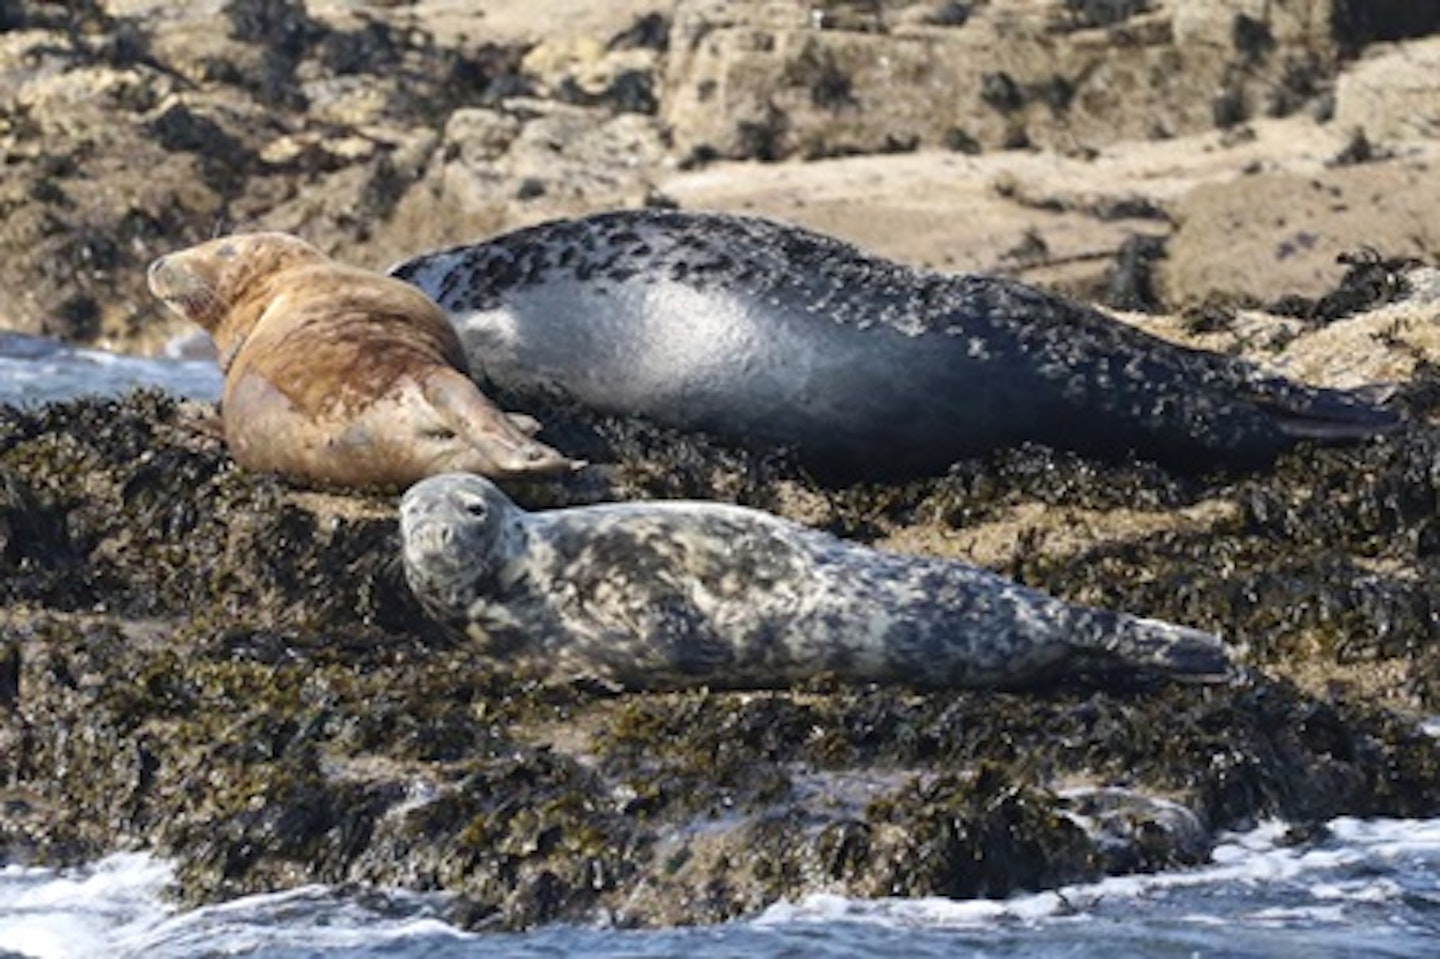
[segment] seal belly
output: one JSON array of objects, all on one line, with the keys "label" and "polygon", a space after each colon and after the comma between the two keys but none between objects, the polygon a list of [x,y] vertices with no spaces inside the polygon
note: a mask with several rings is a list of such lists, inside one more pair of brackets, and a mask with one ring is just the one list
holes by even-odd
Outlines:
[{"label": "seal belly", "polygon": [[679,429],[701,431],[756,446],[793,447],[804,465],[826,478],[909,474],[942,469],[960,456],[980,453],[1039,429],[1035,398],[1000,360],[1014,352],[992,333],[983,349],[962,332],[918,337],[891,327],[859,329],[828,320],[780,295],[762,299],[743,291],[719,291],[670,282],[583,283],[559,278],[543,286],[512,290],[498,306],[482,311],[452,313],[478,380],[516,394],[561,396],[604,414],[642,416]]}]

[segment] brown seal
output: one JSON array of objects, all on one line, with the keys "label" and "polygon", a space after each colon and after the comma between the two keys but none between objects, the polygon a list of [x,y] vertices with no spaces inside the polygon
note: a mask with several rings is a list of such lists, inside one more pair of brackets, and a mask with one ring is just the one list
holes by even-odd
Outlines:
[{"label": "brown seal", "polygon": [[226,441],[237,462],[250,469],[275,471],[295,479],[332,485],[400,487],[437,473],[460,471],[507,478],[562,471],[579,465],[532,438],[540,424],[521,414],[506,414],[493,405],[468,376],[464,348],[442,311],[418,289],[393,278],[337,263],[303,240],[283,233],[263,232],[222,237],[157,259],[149,268],[149,288],[176,313],[206,329],[215,340],[225,378],[222,413]]}]

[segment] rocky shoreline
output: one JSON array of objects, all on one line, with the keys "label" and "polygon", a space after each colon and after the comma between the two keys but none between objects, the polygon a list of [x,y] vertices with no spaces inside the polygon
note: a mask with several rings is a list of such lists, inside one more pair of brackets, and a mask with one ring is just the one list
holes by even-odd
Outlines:
[{"label": "rocky shoreline", "polygon": [[[941,266],[974,267],[967,251],[986,246],[996,266],[1083,292],[1104,284],[1115,247],[1140,224],[1168,244],[1138,322],[1175,339],[1248,354],[1304,378],[1341,386],[1391,381],[1410,422],[1396,434],[1349,448],[1299,448],[1263,474],[1188,476],[1025,448],[959,464],[945,476],[893,487],[818,488],[786,462],[567,409],[535,410],[557,446],[601,465],[569,481],[514,490],[532,508],[645,496],[743,501],[877,546],[967,557],[1057,595],[1213,630],[1241,649],[1251,675],[1235,686],[932,693],[835,685],[756,693],[631,694],[544,685],[494,669],[423,619],[399,573],[394,495],[306,491],[236,469],[219,442],[213,407],[149,392],[0,411],[0,862],[77,863],[117,849],[150,849],[177,862],[178,897],[192,903],[313,882],[382,884],[453,893],[453,919],[470,928],[518,928],[561,919],[652,925],[721,921],[803,894],[991,896],[1204,861],[1216,833],[1278,816],[1304,844],[1332,817],[1440,815],[1440,742],[1420,725],[1440,707],[1437,358],[1434,244],[1392,208],[1425,209],[1434,140],[1375,124],[1372,163],[1325,167],[1350,137],[1304,115],[1331,94],[1340,116],[1356,108],[1355,75],[1381,72],[1358,48],[1435,28],[1358,17],[1347,3],[1279,4],[1266,21],[1242,4],[821,4],[798,22],[782,4],[615,4],[621,22],[577,23],[578,35],[537,37],[506,3],[481,20],[446,22],[443,3],[158,3],[115,0],[77,5],[0,3],[0,142],[7,164],[0,326],[67,339],[153,349],[176,333],[143,291],[143,263],[226,222],[297,230],[337,253],[369,264],[542,217],[643,202],[725,206],[793,218]],[[892,126],[916,113],[882,104],[935,96],[866,72],[878,51],[946,65],[1003,33],[1013,63],[941,81],[999,104],[970,130]],[[1292,114],[1215,129],[1214,92],[1180,103],[1188,83],[1166,82],[1117,106],[1071,91],[1091,112],[1056,110],[1054,76],[1087,77],[1109,43],[1115,84],[1159,59],[1192,69],[1189,86],[1239,61],[1225,103],[1242,114]],[[1174,139],[1115,150],[1102,138],[1118,108]],[[1403,83],[1366,82],[1370,117],[1418,116]],[[1163,176],[1171,146],[1226,170],[1248,156],[1256,174]],[[741,64],[792,92],[750,116]],[[1341,286],[1333,251],[1371,245]],[[1235,218],[1268,195],[1282,225]],[[1319,137],[1283,162],[1266,152],[1291,135]],[[1019,52],[1034,47],[1062,66],[1030,76]],[[724,110],[680,109],[703,88],[723,92]],[[976,214],[981,194],[1011,210],[1003,226]],[[1175,37],[1209,41],[1205,55],[1174,60]],[[1378,218],[1331,229],[1371,195]],[[1030,231],[1032,261],[997,259]],[[1018,127],[1049,151],[1008,149]],[[1094,183],[1064,180],[1089,163]],[[1274,85],[1295,62],[1314,68]]]},{"label": "rocky shoreline", "polygon": [[[1424,425],[1354,449],[1296,451],[1267,476],[1184,478],[1140,464],[1105,466],[1034,449],[961,465],[950,476],[905,487],[819,491],[777,462],[756,461],[621,422],[584,423],[613,495],[730,498],[794,514],[857,539],[936,537],[1040,509],[1108,531],[1074,552],[1033,524],[1002,571],[1059,594],[1214,629],[1244,647],[1255,672],[1236,686],[933,693],[833,685],[760,693],[625,694],[540,684],[499,671],[425,623],[399,576],[393,497],[304,492],[236,469],[215,441],[208,407],[145,392],[118,401],[85,400],[0,413],[0,620],[5,799],[0,845],[8,861],[76,862],[116,849],[149,848],[178,861],[181,898],[194,902],[310,882],[383,884],[456,893],[456,917],[469,925],[514,927],[561,919],[660,924],[719,921],[801,894],[999,896],[1098,876],[1202,862],[1214,832],[1280,816],[1302,842],[1333,815],[1435,816],[1440,799],[1440,743],[1418,725],[1440,696],[1433,632],[1436,433]],[[533,503],[589,502],[601,491],[578,479],[571,489],[530,490]],[[1133,519],[1148,509],[1176,519],[1158,532]]]}]

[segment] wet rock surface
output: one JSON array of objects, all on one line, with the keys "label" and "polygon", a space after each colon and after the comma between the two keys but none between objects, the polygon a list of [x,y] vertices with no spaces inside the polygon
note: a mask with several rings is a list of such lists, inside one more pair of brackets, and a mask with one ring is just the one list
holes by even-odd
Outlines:
[{"label": "wet rock surface", "polygon": [[553,216],[648,202],[791,218],[918,264],[1004,271],[1112,302],[1159,335],[1250,356],[1318,384],[1392,384],[1412,419],[1397,434],[1349,448],[1299,448],[1263,474],[1181,475],[1022,447],[902,486],[819,489],[787,463],[635,423],[538,408],[547,441],[599,465],[567,482],[511,490],[529,508],[645,496],[741,501],[877,546],[971,559],[1057,595],[1218,631],[1252,669],[1236,686],[933,693],[813,683],[790,691],[624,695],[515,677],[424,620],[400,575],[394,494],[303,490],[237,469],[222,449],[214,408],[149,392],[0,413],[0,861],[67,863],[121,848],[150,848],[179,862],[179,896],[190,903],[311,882],[374,882],[454,893],[453,918],[472,927],[520,927],[563,918],[646,924],[719,921],[801,894],[998,896],[1101,875],[1203,862],[1215,831],[1281,816],[1304,842],[1331,815],[1437,815],[1440,749],[1418,724],[1440,706],[1437,636],[1437,306],[1434,238],[1423,219],[1438,157],[1424,74],[1438,28],[1408,3],[1006,3],[645,3],[415,3],[101,0],[80,4],[0,3],[0,328],[152,351],[175,333],[144,289],[144,263],[231,226],[292,229],[344,259],[369,266]]}]

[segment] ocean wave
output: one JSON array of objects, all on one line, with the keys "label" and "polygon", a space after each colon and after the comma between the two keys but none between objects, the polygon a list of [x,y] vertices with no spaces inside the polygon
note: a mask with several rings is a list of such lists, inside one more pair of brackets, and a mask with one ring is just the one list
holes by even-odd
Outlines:
[{"label": "ocean wave", "polygon": [[1189,951],[1256,957],[1319,950],[1326,953],[1420,958],[1431,954],[1440,934],[1440,820],[1372,820],[1342,818],[1302,842],[1293,842],[1287,827],[1275,822],[1223,838],[1208,866],[1147,875],[1119,877],[1003,900],[890,899],[862,900],[827,894],[773,906],[750,920],[701,929],[638,931],[609,928],[550,927],[522,934],[464,933],[444,921],[445,896],[359,886],[306,886],[181,912],[164,897],[174,875],[170,863],[142,854],[118,854],[78,870],[0,869],[0,952],[35,959],[158,959],[221,956],[471,959],[579,956],[588,959],[720,956],[859,956],[899,951],[916,956],[972,955],[1114,959]]},{"label": "ocean wave", "polygon": [[114,396],[138,387],[157,387],[191,399],[214,400],[220,396],[223,379],[213,360],[145,357],[114,353],[97,349],[71,347],[53,340],[13,333],[0,332],[0,404],[31,405],[89,395]]}]

